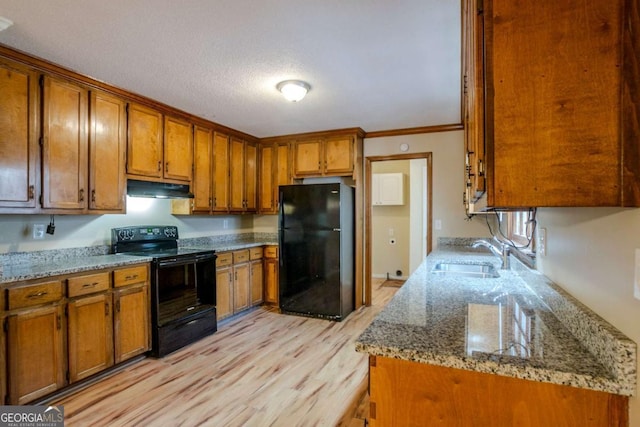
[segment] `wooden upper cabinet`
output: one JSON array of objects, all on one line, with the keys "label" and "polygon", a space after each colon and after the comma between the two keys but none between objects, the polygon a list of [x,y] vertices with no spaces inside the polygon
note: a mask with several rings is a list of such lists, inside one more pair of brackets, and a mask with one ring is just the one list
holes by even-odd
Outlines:
[{"label": "wooden upper cabinet", "polygon": [[215,131],[213,142],[213,158],[214,178],[213,187],[214,191],[213,196],[213,212],[229,212],[229,192],[230,166],[229,143],[229,136]]},{"label": "wooden upper cabinet", "polygon": [[152,109],[133,103],[129,103],[128,108],[127,160],[127,174],[156,178],[162,178],[163,174],[163,118],[161,113]]},{"label": "wooden upper cabinet", "polygon": [[279,185],[288,185],[292,183],[290,146],[286,144],[278,144],[276,149],[275,182],[274,194],[275,209],[275,213],[277,213],[279,208]]},{"label": "wooden upper cabinet", "polygon": [[485,193],[486,187],[485,168],[486,162],[485,155],[484,112],[484,69],[483,65],[484,49],[484,32],[482,15],[478,9],[476,0],[464,0],[463,5],[464,20],[463,35],[463,115],[465,138],[465,199],[471,202],[475,202]]},{"label": "wooden upper cabinet", "polygon": [[323,147],[322,140],[308,140],[304,141],[296,141],[293,146],[294,150],[294,174],[297,176],[315,176],[322,175],[323,167],[324,166],[322,157],[323,151]]},{"label": "wooden upper cabinet", "polygon": [[352,175],[354,170],[354,139],[350,136],[343,137],[333,137],[321,139],[303,140],[298,140],[293,144],[294,150],[294,175],[298,177],[309,176],[345,176]]},{"label": "wooden upper cabinet", "polygon": [[42,159],[42,207],[69,210],[82,210],[86,208],[88,196],[87,185],[88,164],[87,160],[88,144],[87,126],[88,116],[88,90],[72,83],[45,76],[43,80]]},{"label": "wooden upper cabinet", "polygon": [[213,206],[213,186],[214,182],[213,175],[213,163],[214,159],[213,150],[213,130],[196,126],[194,129],[194,162],[193,189],[194,197],[192,207],[192,212],[203,213],[210,213]]},{"label": "wooden upper cabinet", "polygon": [[246,142],[245,145],[245,164],[244,187],[245,208],[245,212],[257,212],[258,193],[257,189],[258,181],[258,149],[256,143]]},{"label": "wooden upper cabinet", "polygon": [[568,3],[549,0],[516,3],[508,0],[485,0],[482,13],[484,30],[486,92],[485,96],[488,205],[498,207],[556,206],[640,206],[640,69],[638,65],[640,21],[636,3],[623,0],[579,0]]},{"label": "wooden upper cabinet", "polygon": [[275,210],[275,194],[274,190],[275,162],[275,146],[272,144],[260,145],[259,191],[259,213],[273,213]]},{"label": "wooden upper cabinet", "polygon": [[231,212],[241,212],[245,209],[244,186],[245,164],[245,159],[244,155],[245,151],[245,144],[243,140],[233,137],[230,139],[230,155],[229,160],[230,168],[230,203],[229,207]]},{"label": "wooden upper cabinet", "polygon": [[38,177],[38,160],[39,156],[37,119],[39,108],[38,83],[38,76],[34,71],[8,61],[0,60],[0,132],[0,208],[35,208]]},{"label": "wooden upper cabinet", "polygon": [[126,127],[126,104],[124,100],[98,91],[92,91],[90,95],[90,123],[89,146],[89,209],[107,212],[117,212],[124,213],[125,207],[124,199],[126,182],[125,173]]},{"label": "wooden upper cabinet", "polygon": [[165,116],[164,121],[164,170],[163,174],[164,178],[170,180],[191,181],[192,171],[193,147],[193,133],[192,126],[189,122],[172,117]]}]

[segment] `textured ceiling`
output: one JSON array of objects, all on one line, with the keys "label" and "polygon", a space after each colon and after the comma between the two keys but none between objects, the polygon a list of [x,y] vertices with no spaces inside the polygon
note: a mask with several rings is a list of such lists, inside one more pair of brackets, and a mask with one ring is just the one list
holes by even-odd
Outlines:
[{"label": "textured ceiling", "polygon": [[[246,0],[0,0],[0,15],[13,21],[15,25],[0,33],[0,42],[84,74],[175,107],[187,112],[259,137],[361,126],[367,132],[460,122],[460,0]],[[275,89],[277,82],[288,79],[303,79],[313,87],[307,97],[298,103],[287,103]]]}]

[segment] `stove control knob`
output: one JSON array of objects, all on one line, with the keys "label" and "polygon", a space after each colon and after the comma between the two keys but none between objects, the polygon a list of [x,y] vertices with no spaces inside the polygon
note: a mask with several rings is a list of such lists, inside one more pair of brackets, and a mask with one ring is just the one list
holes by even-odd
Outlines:
[{"label": "stove control knob", "polygon": [[131,240],[134,236],[134,234],[132,230],[126,229],[124,230],[120,230],[118,233],[119,236],[121,240],[125,241],[127,240]]},{"label": "stove control knob", "polygon": [[176,236],[176,228],[174,227],[169,227],[164,229],[164,233],[166,237],[175,238]]}]

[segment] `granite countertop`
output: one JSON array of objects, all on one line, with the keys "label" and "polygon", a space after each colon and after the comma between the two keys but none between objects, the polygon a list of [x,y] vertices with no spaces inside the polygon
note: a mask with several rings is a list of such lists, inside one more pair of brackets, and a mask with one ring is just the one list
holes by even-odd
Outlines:
[{"label": "granite countertop", "polygon": [[[107,246],[98,248],[78,248],[37,252],[30,253],[28,252],[6,255],[0,269],[0,287],[8,287],[13,283],[55,276],[142,263],[152,261],[151,257],[99,253],[110,250]],[[241,239],[237,240],[208,238],[196,238],[179,241],[179,247],[207,250],[213,250],[220,252],[243,249],[259,246],[279,244],[273,239]]]},{"label": "granite countertop", "polygon": [[[636,387],[636,344],[535,270],[530,270],[512,257],[512,270],[499,270],[501,261],[485,249],[474,250],[466,246],[442,246],[431,254],[409,278],[389,303],[357,340],[356,350],[375,355],[537,381],[566,385],[624,395],[634,395]],[[433,266],[442,261],[447,262],[494,264],[501,277],[481,279],[432,273]]]}]

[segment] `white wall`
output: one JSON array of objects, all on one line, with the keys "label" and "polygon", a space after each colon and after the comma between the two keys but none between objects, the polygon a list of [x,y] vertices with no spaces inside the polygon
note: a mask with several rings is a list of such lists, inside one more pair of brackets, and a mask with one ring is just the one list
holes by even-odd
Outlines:
[{"label": "white wall", "polygon": [[[166,199],[136,199],[128,198],[126,215],[55,215],[55,232],[53,236],[46,234],[43,240],[32,240],[32,224],[49,224],[50,215],[0,215],[0,253],[43,250],[102,245],[110,244],[110,228],[134,225],[154,224],[163,225],[178,225],[181,238],[185,238],[254,231],[252,215],[214,216],[171,216],[171,201]],[[147,207],[141,210],[135,210],[135,204],[146,203]]]},{"label": "white wall", "polygon": [[408,153],[432,152],[433,220],[440,220],[443,228],[436,230],[432,223],[432,242],[435,250],[439,237],[475,237],[490,236],[483,218],[478,217],[468,220],[465,214],[462,197],[464,188],[464,154],[463,131],[444,132],[391,137],[369,138],[364,140],[364,157],[402,154],[399,147],[404,143],[409,145]]},{"label": "white wall", "polygon": [[[538,256],[538,267],[540,271],[637,343],[640,343],[640,301],[633,296],[635,264],[635,250],[640,247],[640,209],[600,208],[549,208],[538,210],[538,227],[544,227],[547,231],[547,256]],[[630,399],[630,426],[640,426],[640,400],[637,396]]]},{"label": "white wall", "polygon": [[[371,206],[372,273],[373,277],[385,278],[388,274],[390,278],[402,278],[406,279],[409,275],[410,223],[410,210],[413,203],[420,203],[420,201],[411,200],[409,196],[409,188],[410,162],[406,160],[391,160],[382,162],[373,162],[372,167],[372,173],[391,173],[396,172],[403,173],[404,178],[403,193],[404,205],[392,206]],[[391,238],[395,240],[395,244],[389,243]],[[395,275],[397,270],[402,272],[399,276]],[[389,235],[392,229],[393,236]]]}]

